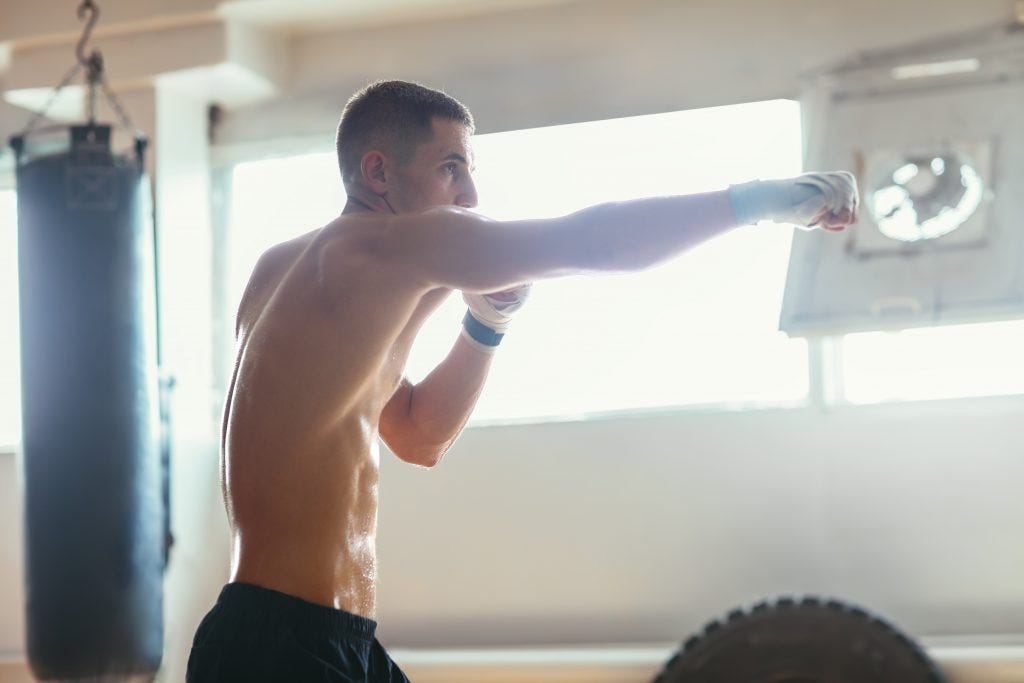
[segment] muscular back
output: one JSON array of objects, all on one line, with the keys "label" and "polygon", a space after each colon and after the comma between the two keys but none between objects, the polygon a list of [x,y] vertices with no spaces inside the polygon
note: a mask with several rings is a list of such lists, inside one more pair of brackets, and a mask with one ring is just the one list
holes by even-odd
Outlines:
[{"label": "muscular back", "polygon": [[[222,483],[233,536],[232,579],[279,590],[311,601],[368,616],[374,611],[375,546],[379,455],[376,447],[380,413],[398,386],[411,343],[423,320],[438,306],[449,290],[420,291],[363,254],[346,254],[342,243],[347,222],[375,220],[367,217],[341,217],[325,228],[268,250],[255,268],[239,308],[235,368],[225,408],[222,440]],[[331,277],[324,276],[324,258],[330,253]]]}]

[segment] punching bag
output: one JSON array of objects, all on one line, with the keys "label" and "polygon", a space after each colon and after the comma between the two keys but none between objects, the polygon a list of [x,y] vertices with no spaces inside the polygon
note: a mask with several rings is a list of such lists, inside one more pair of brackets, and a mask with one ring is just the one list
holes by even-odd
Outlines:
[{"label": "punching bag", "polygon": [[30,665],[37,679],[106,681],[149,680],[160,665],[163,640],[162,613],[165,525],[161,478],[153,237],[141,143],[134,157],[110,153],[110,126],[72,126],[69,151],[36,156],[19,154],[17,169],[22,384],[27,648]]}]

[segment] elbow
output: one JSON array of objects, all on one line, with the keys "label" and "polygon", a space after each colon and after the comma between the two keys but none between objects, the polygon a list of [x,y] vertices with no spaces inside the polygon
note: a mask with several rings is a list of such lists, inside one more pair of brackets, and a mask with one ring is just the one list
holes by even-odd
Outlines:
[{"label": "elbow", "polygon": [[440,463],[445,452],[437,450],[439,451],[433,451],[420,458],[417,464],[421,467],[427,469],[432,469]]},{"label": "elbow", "polygon": [[396,453],[401,460],[425,469],[432,469],[439,464],[447,450],[447,447],[426,446],[422,446],[410,447]]}]

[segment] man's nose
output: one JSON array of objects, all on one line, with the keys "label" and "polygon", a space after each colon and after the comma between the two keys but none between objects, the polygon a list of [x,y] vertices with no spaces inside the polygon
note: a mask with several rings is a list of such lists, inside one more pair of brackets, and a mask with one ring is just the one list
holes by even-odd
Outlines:
[{"label": "man's nose", "polygon": [[470,178],[468,178],[456,199],[456,205],[465,208],[475,208],[478,204],[478,196],[474,181]]}]

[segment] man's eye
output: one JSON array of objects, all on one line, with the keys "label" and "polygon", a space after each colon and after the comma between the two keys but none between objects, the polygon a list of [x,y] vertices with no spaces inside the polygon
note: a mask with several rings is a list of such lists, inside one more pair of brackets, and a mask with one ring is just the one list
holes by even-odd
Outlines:
[{"label": "man's eye", "polygon": [[454,177],[457,174],[458,168],[455,163],[449,163],[444,166],[445,171]]}]

